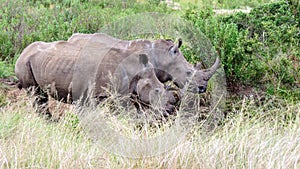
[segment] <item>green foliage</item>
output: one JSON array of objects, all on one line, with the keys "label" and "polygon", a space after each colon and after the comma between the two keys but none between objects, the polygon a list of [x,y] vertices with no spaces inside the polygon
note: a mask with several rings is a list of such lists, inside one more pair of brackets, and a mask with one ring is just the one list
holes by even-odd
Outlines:
[{"label": "green foliage", "polygon": [[0,61],[0,78],[8,77],[9,76],[13,75],[13,68],[12,64],[7,63],[4,61]]},{"label": "green foliage", "polygon": [[161,0],[147,0],[148,3],[155,5],[159,5],[160,1]]},{"label": "green foliage", "polygon": [[180,48],[182,52],[183,56],[184,55],[188,62],[195,64],[200,61],[199,58],[195,52],[195,51],[188,47],[184,45],[183,44],[181,48]]},{"label": "green foliage", "polygon": [[215,17],[211,9],[201,10],[194,8],[187,10],[184,17],[189,20],[205,34],[212,42],[215,47],[220,53],[226,74],[227,80],[231,83],[254,86],[260,86],[263,84],[271,84],[274,86],[280,86],[294,90],[299,84],[299,79],[300,45],[300,36],[299,17],[292,12],[290,5],[285,2],[275,2],[277,3],[266,4],[253,9],[249,14],[241,13],[241,12],[227,16],[223,16]]},{"label": "green foliage", "polygon": [[[246,60],[246,58],[251,58],[251,62],[247,62],[253,66],[253,71],[258,72],[252,76],[248,72],[250,71],[240,72],[251,76],[245,78],[244,80],[242,75],[240,76],[244,82],[247,78],[249,82],[254,82],[258,84],[266,80],[270,80],[274,78],[278,81],[280,81],[285,84],[293,86],[298,79],[296,72],[299,72],[299,68],[293,65],[299,63],[300,37],[298,23],[295,16],[291,11],[289,5],[284,2],[278,2],[254,8],[248,15],[243,14],[243,15],[238,14],[223,18],[223,23],[235,23],[240,34],[247,32],[246,36],[242,37],[238,42],[240,42],[239,46],[244,48],[234,55],[234,57],[242,56],[241,60]],[[269,75],[271,79],[264,79],[265,75]],[[242,57],[244,53],[246,57]]]},{"label": "green foliage", "polygon": [[56,1],[52,0],[40,1],[24,1],[26,0],[16,1],[0,0],[0,29],[4,31],[0,31],[0,59],[3,60],[11,59],[17,54],[21,53],[24,48],[34,41],[44,41],[67,40],[74,32],[87,33],[93,33],[98,32],[101,27],[121,17],[132,14],[142,12],[169,12],[165,5],[153,5],[149,3],[137,3],[133,0],[129,0],[125,1],[121,0],[110,1],[106,0],[99,1],[67,0]]}]

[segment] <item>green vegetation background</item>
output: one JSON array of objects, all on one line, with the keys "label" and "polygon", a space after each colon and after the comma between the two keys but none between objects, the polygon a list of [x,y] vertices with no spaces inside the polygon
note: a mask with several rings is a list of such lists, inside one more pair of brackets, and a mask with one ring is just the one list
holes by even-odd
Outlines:
[{"label": "green vegetation background", "polygon": [[[128,0],[124,4],[122,0],[115,1],[101,0],[63,0],[57,1],[51,0],[39,1],[35,0],[27,1],[24,0],[16,1],[1,0],[0,7],[0,77],[4,77],[13,76],[13,67],[15,61],[26,46],[35,41],[46,41],[67,40],[72,34],[77,32],[84,33],[95,33],[104,25],[119,18],[132,14],[143,12],[152,12],[171,13],[177,15],[191,22],[207,36],[211,41],[213,45],[219,53],[225,70],[228,88],[233,91],[239,86],[245,86],[252,87],[258,90],[263,91],[270,95],[276,95],[293,100],[300,100],[300,41],[300,21],[299,2],[291,0],[274,2],[269,4],[264,4],[260,1],[249,1],[245,4],[241,3],[241,5],[249,5],[255,8],[248,14],[240,12],[230,15],[215,15],[212,9],[217,7],[224,8],[239,8],[239,2],[235,1],[228,3],[220,1],[189,1],[180,1],[183,8],[179,11],[173,10],[167,7],[166,4],[159,4],[157,0],[148,0],[144,1]],[[198,61],[197,57],[193,56],[193,49],[188,49],[184,52],[188,60],[192,62]]]}]

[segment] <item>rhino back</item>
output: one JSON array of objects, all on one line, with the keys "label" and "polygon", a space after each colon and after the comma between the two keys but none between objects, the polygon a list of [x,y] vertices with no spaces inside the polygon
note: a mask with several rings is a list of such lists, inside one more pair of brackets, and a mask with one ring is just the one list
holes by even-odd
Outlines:
[{"label": "rhino back", "polygon": [[116,44],[120,42],[118,41],[122,41],[120,40],[112,37],[108,35],[102,33],[86,34],[78,33],[74,33],[68,40],[68,42],[81,48],[83,48],[87,45],[89,45],[92,43],[96,44],[101,47],[107,46],[108,47],[112,47]]}]

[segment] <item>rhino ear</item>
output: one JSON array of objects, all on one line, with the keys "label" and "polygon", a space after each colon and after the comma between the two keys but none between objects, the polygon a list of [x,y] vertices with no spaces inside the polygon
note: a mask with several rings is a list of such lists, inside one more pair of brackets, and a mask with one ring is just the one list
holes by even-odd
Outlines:
[{"label": "rhino ear", "polygon": [[178,40],[178,48],[180,48],[182,44],[182,39],[180,37]]},{"label": "rhino ear", "polygon": [[139,57],[139,63],[143,64],[145,67],[148,65],[149,59],[148,61],[148,56],[145,54],[140,54]]}]

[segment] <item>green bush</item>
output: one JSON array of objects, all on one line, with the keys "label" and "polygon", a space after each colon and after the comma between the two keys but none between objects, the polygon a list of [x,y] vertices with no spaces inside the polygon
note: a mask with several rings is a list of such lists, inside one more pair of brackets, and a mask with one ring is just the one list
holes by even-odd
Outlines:
[{"label": "green bush", "polygon": [[208,37],[219,52],[221,56],[228,82],[238,85],[263,86],[267,87],[270,85],[283,87],[292,90],[299,87],[299,74],[300,68],[299,64],[300,58],[300,30],[298,13],[293,13],[289,4],[285,2],[274,3],[263,5],[253,9],[249,14],[241,13],[241,12],[227,16],[214,16],[212,9],[201,10],[196,8],[192,8],[186,11],[184,17],[189,20],[204,33]]},{"label": "green bush", "polygon": [[0,60],[4,60],[11,59],[15,56],[21,53],[24,48],[34,41],[44,41],[67,40],[74,32],[87,33],[93,33],[98,32],[100,28],[104,25],[122,17],[128,15],[141,12],[170,12],[165,5],[153,5],[150,3],[135,3],[135,0],[129,0],[125,3],[121,0],[110,1],[106,0],[99,1],[69,0],[53,1],[55,0],[39,1],[27,1],[23,0],[19,1],[0,0],[0,29],[2,30],[0,33]]},{"label": "green bush", "polygon": [[0,61],[0,78],[8,77],[9,76],[13,75],[13,65],[3,61]]},{"label": "green bush", "polygon": [[[250,82],[254,82],[258,84],[265,81],[264,76],[266,74],[270,76],[270,80],[275,78],[277,82],[280,81],[284,84],[293,86],[299,78],[296,72],[299,72],[299,67],[294,66],[295,62],[299,63],[300,37],[299,33],[300,29],[298,26],[297,17],[290,11],[290,5],[285,2],[274,3],[265,5],[255,8],[247,15],[233,15],[222,19],[223,23],[233,23],[237,25],[237,29],[242,33],[247,32],[247,35],[240,39],[239,41],[244,49],[239,52],[234,56],[238,57],[238,55],[247,54],[244,58],[252,58],[252,62],[249,63],[253,66],[253,71],[258,72],[247,78]],[[240,73],[248,73],[247,69],[246,71]]]}]

